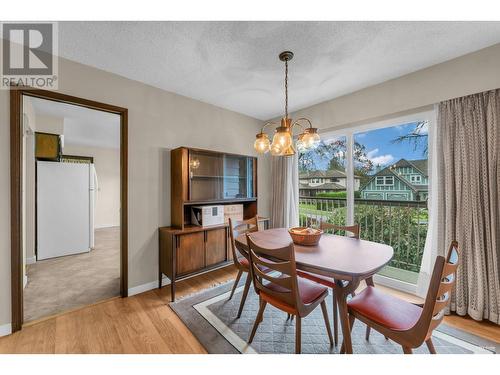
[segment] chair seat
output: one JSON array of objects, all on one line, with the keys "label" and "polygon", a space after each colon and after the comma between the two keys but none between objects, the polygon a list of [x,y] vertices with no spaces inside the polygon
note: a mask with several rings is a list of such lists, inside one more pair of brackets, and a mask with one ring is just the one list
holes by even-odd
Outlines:
[{"label": "chair seat", "polygon": [[349,310],[354,312],[380,325],[393,330],[403,331],[409,329],[414,326],[420,317],[422,312],[422,308],[413,304],[388,294],[382,292],[373,287],[369,286],[351,299],[348,303]]},{"label": "chair seat", "polygon": [[[297,277],[299,295],[303,303],[307,305],[314,302],[319,298],[326,292],[329,290],[325,287],[314,282],[312,282],[306,279],[298,278]],[[273,283],[269,283],[264,286],[276,292],[284,292],[289,291],[278,284]]]},{"label": "chair seat", "polygon": [[310,272],[297,270],[297,275],[301,277],[315,282],[330,288],[335,288],[335,282],[333,278],[317,274],[311,273]]}]

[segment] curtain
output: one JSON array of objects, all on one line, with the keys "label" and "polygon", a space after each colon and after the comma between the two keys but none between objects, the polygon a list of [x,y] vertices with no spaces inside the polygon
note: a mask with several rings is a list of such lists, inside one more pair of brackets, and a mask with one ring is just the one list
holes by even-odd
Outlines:
[{"label": "curtain", "polygon": [[482,93],[445,101],[439,104],[437,138],[439,187],[438,192],[439,209],[438,228],[438,250],[443,256],[451,240],[458,240],[461,259],[457,274],[457,282],[451,298],[450,309],[460,315],[468,314],[475,320],[487,319],[500,325],[500,285],[499,281],[500,255],[500,218],[499,205],[500,173],[500,89]]},{"label": "curtain", "polygon": [[287,228],[297,226],[299,221],[298,210],[299,203],[298,156],[296,153],[294,156],[283,157],[279,156],[271,156],[272,195],[271,210],[271,225],[276,228],[281,227]]}]

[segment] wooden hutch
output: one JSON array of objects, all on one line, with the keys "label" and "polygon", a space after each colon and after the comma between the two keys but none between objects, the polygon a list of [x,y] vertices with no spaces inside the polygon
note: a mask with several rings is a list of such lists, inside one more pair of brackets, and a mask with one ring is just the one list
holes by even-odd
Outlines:
[{"label": "wooden hutch", "polygon": [[[193,206],[222,205],[230,205],[239,204],[243,206],[243,219],[251,218],[257,214],[257,159],[254,157],[183,147],[171,150],[171,227],[159,227],[159,285],[161,289],[163,273],[171,280],[171,300],[175,301],[175,283],[181,279],[229,264],[232,260],[228,227],[227,223],[209,226],[199,226],[191,222],[191,210]],[[269,219],[262,218],[260,224],[267,228]]]}]

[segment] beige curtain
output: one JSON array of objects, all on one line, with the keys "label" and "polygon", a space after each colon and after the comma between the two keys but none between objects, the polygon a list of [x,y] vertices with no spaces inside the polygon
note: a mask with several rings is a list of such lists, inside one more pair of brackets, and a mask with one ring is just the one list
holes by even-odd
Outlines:
[{"label": "beige curtain", "polygon": [[289,228],[298,225],[299,219],[298,215],[299,193],[298,184],[299,186],[298,175],[298,157],[296,153],[294,156],[285,157],[275,156],[271,156],[272,195],[271,210],[271,225],[276,228],[281,227]]},{"label": "beige curtain", "polygon": [[444,252],[451,240],[456,239],[460,247],[461,263],[458,269],[456,287],[452,294],[451,309],[461,315],[469,314],[473,318],[477,320],[487,319],[500,325],[500,248],[500,213],[499,209],[500,167],[500,89],[486,92],[454,99],[440,103],[438,114],[438,137],[439,211],[438,234],[439,251]]}]

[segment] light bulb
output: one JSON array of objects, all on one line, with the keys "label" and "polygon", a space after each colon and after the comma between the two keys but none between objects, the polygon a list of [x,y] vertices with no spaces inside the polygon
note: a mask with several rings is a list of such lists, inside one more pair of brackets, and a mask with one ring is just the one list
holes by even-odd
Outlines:
[{"label": "light bulb", "polygon": [[307,128],[304,132],[299,138],[301,141],[301,146],[306,150],[312,150],[318,147],[320,143],[321,140],[319,135],[317,132],[317,128]]},{"label": "light bulb", "polygon": [[262,133],[260,133],[256,135],[256,139],[254,143],[254,147],[258,154],[263,154],[267,153],[270,149],[270,142],[269,138],[267,134],[260,132]]},{"label": "light bulb", "polygon": [[292,143],[292,138],[288,128],[284,127],[278,127],[273,137],[273,141],[271,147],[271,153],[276,156],[282,154],[285,150],[289,148]]}]

